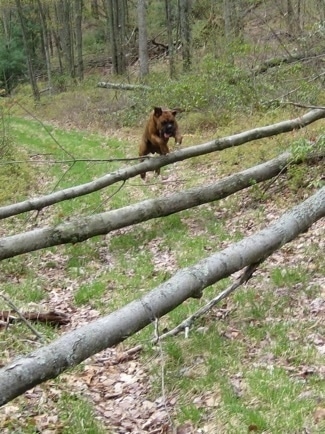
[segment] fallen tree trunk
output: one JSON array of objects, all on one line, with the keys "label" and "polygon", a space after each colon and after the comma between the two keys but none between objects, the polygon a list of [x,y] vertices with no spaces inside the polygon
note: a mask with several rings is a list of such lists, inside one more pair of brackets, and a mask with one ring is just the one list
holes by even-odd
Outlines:
[{"label": "fallen tree trunk", "polygon": [[274,223],[253,235],[248,237],[209,257],[200,261],[195,265],[178,271],[174,276],[141,298],[106,316],[89,324],[64,335],[52,343],[14,361],[0,370],[0,406],[5,404],[34,386],[58,375],[69,368],[77,365],[89,357],[124,340],[149,324],[177,307],[190,297],[200,297],[203,289],[247,266],[263,260],[279,248],[310,228],[313,223],[325,216],[325,186],[304,202],[287,212]]},{"label": "fallen tree trunk", "polygon": [[241,145],[245,143],[302,128],[320,119],[325,118],[325,110],[320,109],[310,111],[301,117],[291,120],[282,122],[268,126],[258,128],[241,133],[215,140],[199,145],[176,151],[161,157],[149,159],[144,162],[135,165],[104,176],[94,181],[81,185],[69,188],[38,198],[32,198],[22,202],[6,206],[0,208],[0,219],[2,219],[25,212],[42,209],[53,204],[92,193],[118,182],[123,181],[136,176],[144,172],[152,171],[167,165],[190,158]]},{"label": "fallen tree trunk", "polygon": [[123,84],[119,84],[107,82],[99,82],[97,85],[97,87],[110,89],[125,90],[151,90],[151,88],[149,86],[141,85]]},{"label": "fallen tree trunk", "polygon": [[0,238],[0,260],[12,257],[29,252],[61,244],[74,243],[80,242],[95,236],[107,234],[115,230],[156,218],[165,216],[206,203],[221,199],[252,185],[269,179],[279,174],[292,158],[291,153],[285,153],[272,160],[230,176],[211,185],[207,186],[194,188],[165,197],[146,200],[136,204],[86,217],[79,217],[77,221],[72,221],[53,227],[46,227],[7,237]]},{"label": "fallen tree trunk", "polygon": [[254,68],[252,72],[255,76],[263,73],[267,71],[268,69],[280,66],[284,64],[289,64],[300,61],[309,61],[316,58],[320,57],[324,57],[325,55],[324,53],[307,53],[291,53],[286,57],[281,57],[269,59],[265,61],[260,65]]}]

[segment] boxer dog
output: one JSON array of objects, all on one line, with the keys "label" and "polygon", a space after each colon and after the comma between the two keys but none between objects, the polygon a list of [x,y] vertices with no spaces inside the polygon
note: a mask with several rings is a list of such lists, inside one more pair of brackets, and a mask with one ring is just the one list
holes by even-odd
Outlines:
[{"label": "boxer dog", "polygon": [[[175,117],[178,111],[178,110],[163,109],[160,107],[155,107],[149,118],[145,128],[139,148],[139,157],[144,156],[150,153],[154,154],[165,155],[169,153],[168,141],[172,137],[174,138],[176,144],[182,144],[182,137],[179,131],[178,125]],[[144,181],[146,174],[145,172],[140,175]],[[155,172],[159,175],[161,169],[157,168]]]}]

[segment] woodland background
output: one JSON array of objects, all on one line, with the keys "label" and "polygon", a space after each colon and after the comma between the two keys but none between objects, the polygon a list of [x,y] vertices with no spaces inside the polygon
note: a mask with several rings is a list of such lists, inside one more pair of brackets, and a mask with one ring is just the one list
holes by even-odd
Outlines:
[{"label": "woodland background", "polygon": [[[321,433],[325,429],[324,362],[325,347],[324,254],[324,150],[325,4],[324,0],[234,1],[185,0],[171,1],[82,0],[66,1],[0,1],[0,104],[2,128],[0,147],[0,219],[0,285],[0,367],[0,423],[1,433],[210,433],[214,432]],[[204,260],[276,223],[281,215],[298,205],[311,204],[316,193],[321,214],[306,226],[311,228],[272,254],[256,262],[242,281],[239,272],[207,285],[200,299],[189,298],[162,318],[149,318],[151,324],[126,340],[91,357],[66,372],[44,378],[39,371],[37,382],[8,400],[6,380],[28,358],[31,351],[38,350],[101,317],[146,297],[150,290],[175,282],[180,274],[205,272]],[[183,146],[164,158],[145,162],[151,170],[156,163],[164,166],[158,179],[149,171],[147,183],[141,182],[137,151],[144,124],[153,106],[179,108],[178,120],[184,136]],[[239,289],[190,323],[190,327],[175,336],[161,337],[236,282]],[[80,238],[80,233],[105,212],[117,213],[112,229],[95,236]],[[85,188],[101,180],[106,184],[86,195]],[[202,201],[210,187],[220,192],[211,200]],[[149,203],[153,204],[151,220],[143,219]],[[178,210],[184,198],[198,203]],[[59,366],[59,345],[56,363],[45,359],[48,366]],[[22,385],[24,374],[17,374],[16,386]],[[132,223],[124,226],[121,210]],[[304,220],[308,213],[305,209],[298,214]],[[26,355],[19,363],[14,357]],[[271,235],[264,249],[273,242]],[[162,211],[169,206],[175,211]]]}]

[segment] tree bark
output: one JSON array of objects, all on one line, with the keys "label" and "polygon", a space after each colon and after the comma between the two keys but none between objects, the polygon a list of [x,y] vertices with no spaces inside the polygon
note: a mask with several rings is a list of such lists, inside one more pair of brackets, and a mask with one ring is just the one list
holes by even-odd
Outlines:
[{"label": "tree bark", "polygon": [[241,190],[271,178],[279,174],[291,159],[291,154],[286,153],[270,161],[238,173],[209,186],[193,188],[179,193],[174,193],[167,197],[151,199],[121,208],[86,217],[79,217],[77,221],[62,223],[54,227],[46,227],[7,237],[0,238],[0,260],[12,257],[29,252],[57,245],[70,243],[74,244],[99,235],[105,235],[115,230],[143,222],[155,218],[167,216],[199,205],[221,199]]},{"label": "tree bark", "polygon": [[82,24],[83,1],[83,0],[74,0],[75,18],[75,34],[77,61],[77,78],[81,81],[83,81],[84,77],[83,53]]},{"label": "tree bark", "polygon": [[27,31],[25,20],[20,0],[15,0],[21,26],[22,33],[24,46],[27,62],[28,72],[30,83],[32,88],[33,96],[36,101],[40,101],[40,95],[37,84],[36,77],[34,71],[33,63],[32,58],[33,57],[30,49],[28,40]]},{"label": "tree bark", "polygon": [[182,49],[183,71],[185,73],[189,71],[191,67],[191,31],[190,14],[191,6],[190,4],[191,0],[179,0],[180,29],[181,37]]},{"label": "tree bark", "polygon": [[[302,128],[316,121],[325,117],[325,110],[321,109],[315,109],[298,118],[263,127],[258,128],[230,136],[208,142],[204,144],[187,148],[174,152],[162,157],[149,159],[146,161],[104,176],[94,181],[81,185],[69,188],[38,198],[30,199],[16,204],[4,206],[0,208],[0,219],[2,219],[25,212],[35,210],[39,210],[59,202],[95,192],[111,185],[117,182],[123,181],[136,176],[145,171],[152,171],[167,165],[193,157],[227,149],[227,148],[241,145],[248,142]],[[0,245],[0,254],[1,252],[1,243]]]},{"label": "tree bark", "polygon": [[139,52],[140,74],[140,78],[142,79],[149,74],[148,46],[147,41],[147,35],[146,12],[146,0],[138,0],[137,5],[138,24],[139,34]]},{"label": "tree bark", "polygon": [[175,63],[174,46],[173,35],[172,26],[172,22],[171,5],[169,0],[165,0],[166,23],[167,32],[168,46],[169,71],[170,78],[175,78],[176,72]]},{"label": "tree bark", "polygon": [[224,26],[225,32],[225,36],[228,41],[232,41],[236,38],[240,36],[241,31],[241,27],[239,10],[241,6],[239,0],[224,0],[223,3]]},{"label": "tree bark", "polygon": [[282,246],[310,228],[313,223],[325,216],[325,186],[307,200],[286,213],[273,224],[251,236],[247,237],[223,250],[214,254],[192,266],[179,271],[171,278],[141,298],[132,302],[111,314],[66,334],[52,343],[14,361],[0,370],[0,405],[3,405],[26,391],[32,387],[58,375],[67,369],[77,365],[89,357],[107,348],[117,344],[175,308],[191,297],[200,297],[204,289],[220,280],[249,265],[265,259]]},{"label": "tree bark", "polygon": [[52,83],[51,59],[50,53],[50,49],[48,28],[46,19],[46,15],[41,0],[37,0],[37,3],[39,12],[41,27],[42,36],[44,49],[44,53],[47,73],[49,94],[50,93],[51,95]]},{"label": "tree bark", "polygon": [[62,49],[64,60],[65,60],[66,68],[70,76],[74,78],[75,76],[75,63],[74,44],[72,24],[71,19],[72,21],[72,4],[67,0],[58,0],[58,4],[55,7],[56,15],[58,26],[58,32],[60,45]]},{"label": "tree bark", "polygon": [[107,6],[109,29],[110,38],[111,46],[111,50],[113,69],[115,74],[122,74],[126,72],[125,47],[125,31],[126,9],[125,0],[106,0]]}]

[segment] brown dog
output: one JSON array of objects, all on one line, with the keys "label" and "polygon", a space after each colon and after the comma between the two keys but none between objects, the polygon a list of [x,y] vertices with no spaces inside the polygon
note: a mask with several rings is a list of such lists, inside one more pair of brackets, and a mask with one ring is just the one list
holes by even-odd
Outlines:
[{"label": "brown dog", "polygon": [[[165,155],[169,153],[168,142],[170,137],[174,137],[176,144],[182,144],[182,137],[179,131],[178,125],[175,117],[178,111],[178,110],[163,109],[160,107],[155,107],[148,120],[139,148],[139,157],[144,156],[150,153],[157,153],[161,155]],[[145,180],[146,174],[145,172],[141,174],[141,178]],[[159,175],[161,169],[156,169],[156,174]]]}]

